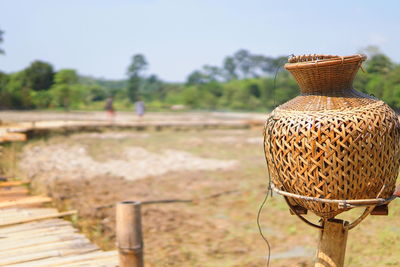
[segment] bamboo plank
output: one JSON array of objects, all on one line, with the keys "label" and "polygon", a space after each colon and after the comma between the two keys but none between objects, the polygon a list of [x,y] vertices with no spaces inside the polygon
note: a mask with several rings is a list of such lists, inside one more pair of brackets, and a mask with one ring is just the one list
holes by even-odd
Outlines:
[{"label": "bamboo plank", "polygon": [[78,230],[76,229],[70,225],[66,224],[64,225],[51,226],[44,228],[35,228],[28,230],[14,232],[8,233],[4,233],[0,234],[0,240],[6,238],[16,238],[20,236],[24,236],[29,237],[34,235],[41,234],[48,232],[50,233],[51,232],[63,230],[72,229],[76,231]]},{"label": "bamboo plank", "polygon": [[87,239],[80,234],[73,233],[73,234],[55,236],[51,236],[38,238],[34,240],[23,240],[19,242],[15,243],[7,243],[3,245],[0,247],[0,251],[4,251],[9,250],[26,247],[37,246],[43,244],[53,243],[57,242],[70,240],[77,239]]},{"label": "bamboo plank", "polygon": [[32,213],[46,211],[50,210],[54,211],[58,211],[57,209],[49,207],[28,207],[30,208],[22,207],[12,207],[8,208],[5,208],[0,211],[0,214],[6,214],[4,215],[16,213]]},{"label": "bamboo plank", "polygon": [[27,231],[16,232],[10,233],[6,233],[0,234],[0,238],[0,242],[2,241],[1,239],[10,238],[17,238],[21,236],[29,237],[37,235],[49,234],[54,232],[67,231],[79,231],[71,225],[65,224],[67,225],[48,226],[50,227],[43,228],[31,229]]},{"label": "bamboo plank", "polygon": [[51,202],[50,198],[42,196],[27,196],[28,192],[27,187],[20,186],[28,183],[23,181],[11,181],[7,182],[0,182],[0,266],[63,266],[67,265],[72,266],[118,266],[118,262],[116,252],[101,252],[97,246],[93,244],[85,237],[77,232],[70,222],[55,218],[76,214],[76,211],[60,212],[53,208],[27,208],[26,205],[36,205]]},{"label": "bamboo plank", "polygon": [[11,220],[15,220],[32,217],[35,216],[42,216],[48,214],[53,214],[58,212],[58,210],[53,208],[40,208],[38,209],[26,209],[6,210],[0,210],[0,223]]},{"label": "bamboo plank", "polygon": [[47,219],[52,218],[62,217],[72,215],[77,213],[77,211],[75,210],[71,210],[73,211],[61,212],[40,216],[38,216],[30,218],[22,219],[10,222],[4,223],[0,223],[0,227],[4,227],[13,225],[18,224],[20,224],[34,221],[43,220]]},{"label": "bamboo plank", "polygon": [[12,220],[16,221],[15,220],[27,218],[42,216],[51,214],[58,213],[58,211],[54,209],[46,209],[48,210],[44,210],[40,211],[41,210],[36,211],[22,210],[20,212],[10,213],[6,213],[4,215],[2,210],[0,210],[0,222]]},{"label": "bamboo plank", "polygon": [[[113,256],[110,256],[110,257],[102,259],[85,261],[73,263],[71,264],[64,264],[61,266],[66,267],[82,267],[86,266],[95,267],[118,267],[119,265],[117,258]],[[60,266],[62,265],[57,265]]]},{"label": "bamboo plank", "polygon": [[25,205],[29,205],[38,204],[48,203],[52,201],[51,198],[43,196],[29,196],[31,197],[26,197],[22,199],[20,199],[13,201],[0,202],[0,209],[19,206]]},{"label": "bamboo plank", "polygon": [[0,136],[0,142],[11,142],[22,141],[26,141],[27,139],[27,138],[26,134],[22,133],[14,133],[8,132]]},{"label": "bamboo plank", "polygon": [[46,228],[51,226],[66,225],[70,225],[70,222],[65,221],[60,219],[47,219],[49,220],[30,222],[32,223],[28,223],[17,225],[12,226],[4,228],[0,228],[0,234],[17,233],[15,232],[29,231],[33,229],[37,229]]},{"label": "bamboo plank", "polygon": [[77,231],[78,230],[72,227],[64,227],[62,228],[58,228],[51,230],[42,231],[36,232],[29,232],[21,234],[15,234],[4,236],[6,235],[0,235],[0,246],[3,244],[8,243],[17,242],[20,240],[33,239],[39,237],[54,236],[76,233]]},{"label": "bamboo plank", "polygon": [[19,187],[4,187],[0,188],[0,196],[8,196],[18,194],[23,194],[27,195],[29,192],[27,188],[26,187],[22,187],[18,186]]},{"label": "bamboo plank", "polygon": [[0,182],[0,187],[10,187],[24,185],[29,184],[29,181],[24,180],[22,181],[12,181]]},{"label": "bamboo plank", "polygon": [[53,211],[52,213],[48,212],[29,214],[24,214],[11,216],[5,217],[0,217],[0,224],[5,224],[5,223],[17,221],[27,219],[36,217],[40,217],[48,215],[50,215],[58,213]]},{"label": "bamboo plank", "polygon": [[0,194],[0,203],[3,202],[14,201],[18,201],[16,200],[22,199],[27,197],[27,195],[23,194],[25,195],[17,195],[1,196]]},{"label": "bamboo plank", "polygon": [[104,252],[100,251],[101,252],[92,252],[80,255],[69,256],[60,258],[52,258],[28,263],[18,264],[9,265],[9,267],[45,267],[64,266],[67,264],[72,264],[90,260],[100,260],[106,258],[113,257],[117,258],[117,252],[115,251]]},{"label": "bamboo plank", "polygon": [[83,247],[91,245],[92,246],[98,249],[99,248],[95,245],[90,243],[90,241],[86,239],[75,239],[73,240],[63,241],[52,243],[39,245],[37,246],[26,248],[17,249],[9,251],[5,251],[0,253],[0,259],[3,258],[9,257],[21,254],[21,253],[25,254],[37,252],[41,251],[45,251],[66,248],[68,248],[73,249],[71,248],[78,249],[78,250]]},{"label": "bamboo plank", "polygon": [[11,257],[6,259],[0,260],[0,266],[8,266],[13,264],[24,263],[55,257],[63,257],[71,255],[78,255],[90,252],[97,250],[97,248],[93,246],[91,244],[83,248],[77,249],[65,249],[55,250],[36,252],[37,253],[28,254],[24,253],[17,256]]}]

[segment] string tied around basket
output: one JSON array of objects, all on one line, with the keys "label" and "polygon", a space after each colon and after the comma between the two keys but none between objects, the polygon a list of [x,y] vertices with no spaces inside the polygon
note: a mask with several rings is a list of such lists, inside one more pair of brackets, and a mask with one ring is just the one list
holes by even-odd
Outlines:
[{"label": "string tied around basket", "polygon": [[309,197],[287,192],[283,190],[278,189],[272,182],[271,187],[274,192],[283,196],[292,212],[304,222],[309,225],[316,228],[322,229],[322,226],[313,223],[308,220],[296,211],[290,203],[289,198],[295,198],[304,200],[309,201],[321,202],[331,204],[338,204],[338,207],[342,209],[356,208],[359,207],[366,207],[366,208],[362,215],[357,218],[356,220],[346,226],[349,230],[353,228],[363,221],[372,211],[375,207],[389,203],[397,197],[397,195],[393,195],[388,198],[380,198],[380,196],[383,192],[387,185],[384,184],[375,199],[367,199],[349,200],[327,199],[315,197]]}]

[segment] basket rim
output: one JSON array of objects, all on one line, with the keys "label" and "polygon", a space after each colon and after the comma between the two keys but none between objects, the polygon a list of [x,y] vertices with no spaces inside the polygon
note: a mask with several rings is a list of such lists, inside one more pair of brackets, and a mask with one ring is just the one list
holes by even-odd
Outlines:
[{"label": "basket rim", "polygon": [[367,56],[363,54],[358,54],[347,56],[328,55],[320,54],[312,54],[308,55],[293,56],[288,59],[289,62],[284,65],[285,69],[290,70],[302,69],[315,68],[346,64],[360,64],[367,59]]}]

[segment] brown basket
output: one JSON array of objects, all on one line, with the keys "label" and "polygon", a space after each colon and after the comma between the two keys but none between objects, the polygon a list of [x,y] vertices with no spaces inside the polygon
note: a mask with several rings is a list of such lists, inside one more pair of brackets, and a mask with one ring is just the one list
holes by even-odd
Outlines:
[{"label": "brown basket", "polygon": [[[285,67],[294,76],[300,87],[301,95],[276,108],[272,113],[265,126],[265,149],[272,182],[277,189],[290,194],[325,200],[357,200],[392,197],[399,168],[400,150],[400,124],[394,111],[382,101],[354,90],[352,86],[352,82],[362,62],[367,58],[362,55],[343,57],[327,55],[307,55],[290,58]],[[301,206],[324,218],[331,218],[347,209],[336,204],[297,198],[289,198],[292,204]]]}]

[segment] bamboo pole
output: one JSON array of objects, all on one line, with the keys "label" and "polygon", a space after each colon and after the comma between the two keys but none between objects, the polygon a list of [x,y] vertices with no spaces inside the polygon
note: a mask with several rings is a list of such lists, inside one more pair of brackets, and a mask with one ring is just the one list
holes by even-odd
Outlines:
[{"label": "bamboo pole", "polygon": [[317,256],[315,264],[315,267],[343,267],[344,263],[345,253],[348,233],[348,229],[346,226],[349,222],[337,219],[331,219],[326,221],[322,222],[323,229],[321,230],[320,235],[319,244],[317,252]]},{"label": "bamboo pole", "polygon": [[117,245],[119,252],[119,257],[120,267],[143,267],[143,245],[141,223],[141,203],[132,201],[125,201],[117,204],[116,209],[116,229]]}]

